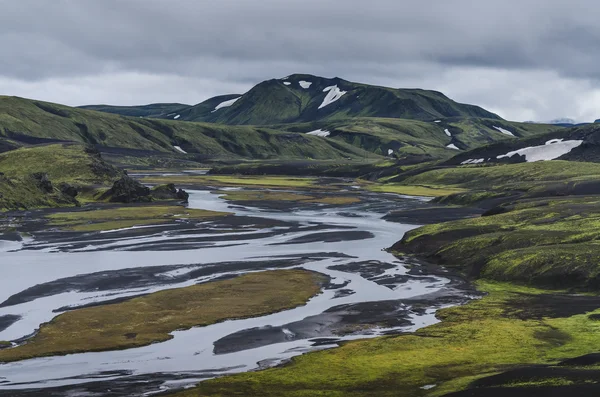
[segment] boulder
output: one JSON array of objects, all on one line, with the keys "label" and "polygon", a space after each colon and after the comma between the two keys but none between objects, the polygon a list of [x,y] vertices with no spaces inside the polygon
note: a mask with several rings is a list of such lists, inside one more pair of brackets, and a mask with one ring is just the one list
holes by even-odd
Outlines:
[{"label": "boulder", "polygon": [[60,191],[65,195],[73,198],[77,197],[78,193],[77,189],[73,186],[67,183],[63,182],[59,186]]},{"label": "boulder", "polygon": [[168,184],[166,185],[161,185],[154,188],[151,193],[154,198],[161,200],[181,200],[187,202],[189,197],[188,193],[181,189],[176,189],[175,184]]},{"label": "boulder", "polygon": [[39,172],[37,173],[32,174],[32,177],[36,180],[38,188],[44,192],[47,193],[52,193],[54,190],[53,186],[47,174]]},{"label": "boulder", "polygon": [[152,197],[150,195],[150,189],[142,185],[142,184],[128,176],[125,176],[113,183],[112,188],[107,191],[102,197],[102,199],[108,199],[112,202],[130,203],[137,202],[147,202],[152,201]]}]

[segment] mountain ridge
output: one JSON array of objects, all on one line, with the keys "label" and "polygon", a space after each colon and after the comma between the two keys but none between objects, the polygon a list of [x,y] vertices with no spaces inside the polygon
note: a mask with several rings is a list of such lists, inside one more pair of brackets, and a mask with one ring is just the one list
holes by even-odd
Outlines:
[{"label": "mountain ridge", "polygon": [[[412,119],[426,121],[448,117],[478,117],[501,120],[501,117],[478,106],[456,102],[439,91],[421,89],[395,88],[352,82],[338,77],[328,78],[306,74],[294,74],[281,79],[271,79],[260,82],[244,94],[229,94],[211,98],[185,109],[179,109],[175,115],[171,112],[150,116],[157,118],[176,118],[182,121],[198,121],[234,125],[265,125],[282,123],[305,122],[324,120],[335,120],[352,117],[376,117]],[[109,111],[120,114],[118,107],[110,108],[103,105],[88,105],[83,108],[104,111]],[[217,108],[218,104],[238,97],[236,101],[228,106]],[[130,108],[141,108],[156,105],[151,104]]]}]

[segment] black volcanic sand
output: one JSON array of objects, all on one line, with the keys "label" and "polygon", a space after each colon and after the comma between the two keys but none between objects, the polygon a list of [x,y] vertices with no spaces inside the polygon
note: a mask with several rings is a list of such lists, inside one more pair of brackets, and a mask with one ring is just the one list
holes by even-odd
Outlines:
[{"label": "black volcanic sand", "polygon": [[[318,315],[308,317],[298,321],[275,327],[252,328],[229,335],[214,343],[214,354],[225,354],[293,340],[312,339],[321,340],[320,344],[336,344],[341,341],[336,338],[359,332],[364,335],[366,328],[384,328],[405,327],[413,325],[410,317],[424,314],[428,309],[451,305],[464,304],[475,296],[481,295],[468,283],[462,278],[433,265],[415,263],[413,268],[403,279],[402,283],[411,280],[435,281],[434,276],[441,276],[450,279],[450,283],[436,293],[427,293],[415,298],[386,301],[364,302],[335,306]],[[386,286],[385,282],[378,282],[377,276],[389,269],[391,264],[376,261],[351,263],[347,266],[333,266],[329,268],[338,270],[351,269],[358,273],[368,268],[369,273],[364,273],[367,279],[374,278],[375,282]],[[336,296],[352,295],[354,291],[344,288],[344,284],[336,287]],[[372,331],[374,336],[377,331]]]},{"label": "black volcanic sand", "polygon": [[[138,375],[132,375],[128,371],[96,373],[94,377],[99,381],[76,385],[71,385],[62,387],[35,389],[11,390],[1,390],[3,379],[0,375],[0,397],[97,397],[128,397],[150,395],[160,395],[155,392],[161,389],[162,384],[167,381],[187,380],[191,378],[199,380],[212,378],[234,368],[218,368],[211,371],[200,371],[175,374],[165,374],[161,373]],[[118,379],[103,382],[102,378],[119,377]]]},{"label": "black volcanic sand", "polygon": [[18,315],[2,315],[4,316],[0,316],[0,331],[4,331],[5,330],[13,324],[20,320],[22,317]]},{"label": "black volcanic sand", "polygon": [[[55,280],[51,282],[36,285],[13,295],[0,304],[0,307],[8,307],[67,292],[97,292],[133,289],[149,289],[153,287],[173,285],[207,276],[220,275],[226,276],[234,273],[299,266],[309,261],[319,260],[325,258],[326,254],[314,256],[304,256],[300,258],[292,258],[276,260],[225,262],[208,264],[156,266],[131,268],[85,274]],[[179,274],[173,272],[182,269],[189,269],[189,272],[183,272]],[[63,311],[74,307],[57,309],[56,311]],[[2,324],[2,317],[0,317],[0,327]]]},{"label": "black volcanic sand", "polygon": [[391,212],[383,217],[383,219],[393,222],[424,225],[425,224],[439,223],[473,217],[477,217],[484,213],[484,209],[472,207],[466,207],[436,206],[432,204],[428,204],[425,208],[412,209],[391,211]]},{"label": "black volcanic sand", "polygon": [[[335,265],[332,269],[354,273],[392,289],[411,280],[433,281],[435,276],[450,278],[451,283],[438,292],[423,295],[418,298],[378,302],[365,302],[336,306],[320,314],[281,326],[247,330],[227,336],[214,344],[214,353],[223,354],[298,339],[310,339],[314,346],[335,345],[340,341],[338,337],[375,327],[389,328],[412,325],[411,316],[424,313],[428,309],[467,302],[476,293],[464,280],[438,267],[415,261],[406,275],[383,276],[393,265],[375,261]],[[169,250],[194,249],[225,241],[236,244],[255,239],[273,237],[292,232],[310,232],[306,235],[293,239],[285,244],[332,241],[349,241],[373,238],[373,234],[348,227],[318,223],[301,224],[251,216],[228,216],[201,223],[191,228],[189,224],[163,225],[149,228],[124,230],[102,234],[95,232],[65,232],[47,229],[43,217],[53,210],[39,210],[18,214],[22,226],[19,231],[31,232],[37,240],[47,241],[58,250],[67,251],[80,248],[103,251],[102,245],[132,239],[131,244],[119,245],[119,250]],[[6,307],[70,291],[106,293],[106,301],[90,305],[104,304],[131,298],[117,298],[110,300],[109,291],[129,289],[148,289],[160,285],[173,285],[207,276],[228,277],[232,273],[283,267],[300,266],[308,261],[333,258],[349,258],[343,254],[322,252],[293,255],[283,255],[279,258],[266,258],[250,261],[189,265],[140,267],[73,276],[34,286],[9,297],[0,307]],[[99,373],[97,382],[48,389],[0,390],[0,396],[59,397],[82,395],[123,396],[141,395],[158,389],[165,380],[190,379],[190,374],[151,374],[140,376]],[[344,215],[359,216],[356,212],[365,211],[386,214],[392,209],[404,210],[406,214],[391,220],[417,224],[439,222],[442,213],[449,214],[457,208],[434,210],[430,204],[414,200],[408,200],[395,195],[360,192],[361,203],[341,206],[324,206],[328,208],[338,207]],[[285,211],[320,208],[324,205],[311,203],[276,202],[277,210]],[[335,297],[348,296],[354,293],[347,283],[327,285],[327,289],[335,291]],[[136,242],[133,239],[146,236],[159,236],[166,232],[175,237],[172,241]],[[218,376],[221,370],[193,374],[197,380]],[[30,249],[46,248],[50,245],[39,244],[26,247]],[[109,376],[125,376],[116,380],[103,380]],[[191,271],[179,274],[172,272],[184,268]],[[239,236],[239,231],[256,233]],[[73,307],[62,307],[55,311],[69,310]],[[266,203],[248,203],[260,207]],[[229,235],[210,236],[217,233]],[[265,206],[273,210],[270,203]],[[325,232],[333,228],[336,232]]]}]

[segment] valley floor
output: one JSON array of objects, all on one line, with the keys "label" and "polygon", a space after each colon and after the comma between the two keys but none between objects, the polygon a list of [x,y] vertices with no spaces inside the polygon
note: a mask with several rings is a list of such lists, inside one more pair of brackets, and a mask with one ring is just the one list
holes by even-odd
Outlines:
[{"label": "valley floor", "polygon": [[[39,209],[4,226],[5,236],[27,230],[34,240],[4,242],[9,262],[32,263],[35,256],[89,261],[98,252],[115,263],[96,263],[83,275],[78,264],[61,275],[52,274],[20,286],[5,285],[9,292],[0,306],[0,340],[0,348],[29,341],[21,346],[0,350],[0,361],[50,355],[45,361],[27,360],[0,366],[0,396],[64,396],[74,392],[121,396],[175,389],[205,379],[195,387],[172,394],[178,397],[213,396],[504,396],[597,395],[600,391],[600,323],[598,219],[600,203],[595,163],[565,169],[560,162],[482,167],[474,166],[427,170],[383,184],[354,179],[207,175],[161,172],[136,175],[149,185],[172,183],[191,189],[189,209],[169,203],[124,205],[106,204],[60,211]],[[207,289],[239,283],[229,297],[212,297],[224,304],[221,317],[203,322],[185,316],[156,297],[185,293],[194,282]],[[112,331],[95,318],[136,305],[142,307],[152,301],[166,311],[156,330],[137,326],[124,315]],[[255,311],[242,307],[230,314],[232,298],[251,305],[254,298],[244,295],[245,277],[264,277],[267,284],[292,282],[285,272],[299,272],[293,277],[304,277],[306,289],[285,285],[261,295]],[[20,310],[33,307],[33,302],[45,306],[25,328],[54,319],[53,311],[68,311],[43,327],[32,339],[17,340],[16,335],[25,336]],[[56,356],[63,353],[119,349],[131,350],[103,352],[98,356]],[[404,198],[401,194],[439,196],[434,203]],[[93,331],[94,338],[78,340],[77,324]],[[38,379],[34,371],[58,371],[53,379]],[[178,332],[173,331],[215,322],[232,317],[236,320]],[[143,368],[136,356],[152,364],[152,371]],[[298,294],[287,305],[285,290]],[[264,314],[295,307],[272,317]],[[34,388],[39,381],[47,382],[44,390]],[[46,343],[48,334],[62,337]],[[315,277],[329,277],[331,282],[316,281]],[[101,372],[112,380],[96,380]],[[147,346],[150,342],[171,339],[175,340]],[[246,320],[238,318],[252,315],[263,316]],[[203,349],[195,345],[204,336]],[[79,379],[76,389],[69,379]]]}]

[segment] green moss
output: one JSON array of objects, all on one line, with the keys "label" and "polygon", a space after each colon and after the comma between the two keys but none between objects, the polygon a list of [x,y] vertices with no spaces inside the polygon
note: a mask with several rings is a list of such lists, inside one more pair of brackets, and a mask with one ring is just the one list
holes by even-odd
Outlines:
[{"label": "green moss", "polygon": [[81,231],[89,232],[94,231],[111,230],[136,226],[177,222],[204,220],[222,216],[229,215],[229,213],[187,208],[179,206],[159,205],[136,205],[83,211],[59,212],[48,215],[49,225],[58,227],[64,230]]},{"label": "green moss", "polygon": [[270,191],[253,191],[244,190],[240,191],[235,191],[223,192],[222,198],[232,201],[291,201],[301,203],[315,203],[331,205],[345,205],[357,203],[361,201],[358,197],[334,195],[327,196],[319,195],[319,198],[315,195]]},{"label": "green moss", "polygon": [[[14,150],[0,154],[0,186],[0,210],[41,207],[73,206],[77,204],[76,200],[62,193],[60,188],[61,184],[66,183],[76,188],[80,191],[78,198],[84,201],[88,200],[93,201],[95,195],[98,191],[109,187],[117,179],[124,175],[121,171],[105,163],[96,152],[86,150],[82,145],[62,145],[39,146]],[[34,174],[45,174],[51,183],[50,189],[43,188]]]},{"label": "green moss", "polygon": [[312,178],[268,176],[230,176],[212,175],[208,176],[200,175],[195,176],[172,176],[166,177],[154,176],[142,178],[143,183],[173,183],[183,185],[220,186],[245,186],[275,188],[319,188],[315,185],[316,179]]},{"label": "green moss", "polygon": [[[583,315],[559,318],[528,319],[517,309],[546,291],[497,283],[479,283],[478,287],[489,295],[465,306],[443,309],[438,315],[443,321],[410,335],[349,342],[336,349],[309,354],[295,358],[285,367],[231,376],[204,382],[194,389],[174,394],[178,397],[241,395],[252,396],[396,396],[400,390],[403,396],[439,396],[468,387],[475,380],[510,369],[527,365],[556,363],[562,359],[594,351],[600,341],[600,324]],[[438,385],[429,391],[421,388],[426,385]]]},{"label": "green moss", "polygon": [[322,275],[304,270],[278,270],[246,274],[230,280],[211,282],[183,288],[162,291],[120,303],[75,310],[60,315],[47,324],[43,324],[37,334],[25,344],[10,349],[0,350],[0,362],[16,361],[29,358],[81,352],[113,350],[137,347],[171,339],[171,332],[199,326],[204,326],[229,319],[259,316],[303,305],[313,296],[317,294],[326,280]]},{"label": "green moss", "polygon": [[428,196],[430,197],[445,196],[463,191],[463,189],[431,185],[410,185],[389,183],[387,184],[368,184],[364,187],[369,191],[378,192],[393,193],[412,196]]}]

